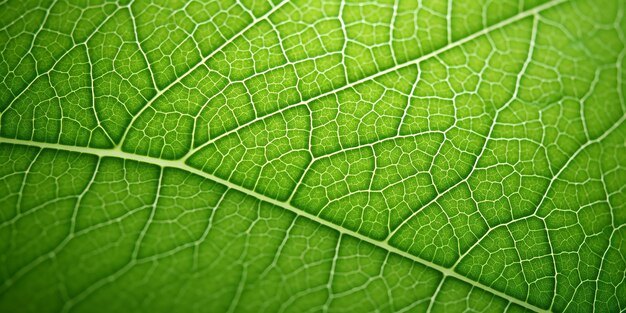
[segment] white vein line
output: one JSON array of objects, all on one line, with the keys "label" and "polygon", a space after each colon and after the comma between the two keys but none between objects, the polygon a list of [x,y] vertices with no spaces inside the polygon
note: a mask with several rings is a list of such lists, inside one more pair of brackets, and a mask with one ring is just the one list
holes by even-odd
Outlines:
[{"label": "white vein line", "polygon": [[422,206],[414,212],[394,229],[387,237],[386,241],[389,241],[395,234],[424,208],[429,206],[437,201],[450,191],[455,189],[458,186],[466,182],[471,178],[487,147],[490,142],[491,138],[501,112],[510,106],[510,104],[517,100],[522,78],[526,72],[528,67],[532,61],[538,29],[538,19],[537,15],[534,15],[530,41],[526,58],[516,78],[516,82],[514,92],[506,103],[496,111],[491,125],[481,150],[477,156],[470,172],[462,179],[447,189],[440,193],[426,204]]},{"label": "white vein line", "polygon": [[[521,306],[533,311],[541,312],[546,311],[542,309],[488,286],[470,279],[458,273],[453,270],[423,259],[392,246],[385,242],[381,242],[323,219],[315,215],[297,208],[291,205],[252,191],[223,179],[207,173],[187,165],[180,160],[165,160],[147,156],[138,155],[117,150],[108,150],[86,147],[68,146],[60,144],[34,142],[12,139],[0,138],[0,143],[5,143],[26,146],[33,146],[45,149],[63,150],[77,153],[81,153],[95,155],[101,158],[106,157],[120,158],[126,160],[132,160],[155,165],[165,168],[174,168],[189,172],[213,181],[223,185],[230,189],[236,190],[260,200],[282,208],[291,212],[299,216],[310,220],[341,233],[371,244],[385,250],[399,255],[449,276],[457,279]],[[120,271],[126,271],[129,269],[123,269]]]},{"label": "white vein line", "polygon": [[[115,157],[125,159],[136,160],[161,166],[181,169],[212,180],[249,195],[263,201],[268,202],[293,212],[298,215],[309,219],[338,231],[402,256],[441,272],[445,275],[454,277],[471,285],[478,287],[526,308],[536,311],[542,311],[541,309],[487,286],[469,279],[449,269],[422,259],[391,246],[384,242],[380,242],[322,219],[316,216],[300,210],[290,205],[251,191],[222,179],[193,168],[180,161],[169,161],[122,152],[121,150],[104,150],[81,147],[75,147],[56,144],[27,142],[20,140],[0,138],[0,142],[22,145],[36,146],[42,148],[56,149],[96,155],[103,157]],[[362,82],[381,76],[412,64],[416,64],[426,59],[463,44],[485,34],[562,3],[567,0],[555,0],[522,13],[491,26],[449,45],[416,59],[388,69],[345,86],[328,94],[334,93],[351,87]],[[146,104],[142,111],[160,95],[184,78],[188,73],[201,66],[222,48],[219,48],[165,88],[159,91],[155,97]],[[266,14],[246,27],[240,34],[252,27],[260,20],[264,19],[287,2],[284,1]],[[131,121],[122,138],[121,143],[132,126]],[[238,35],[226,42],[224,46],[235,39]],[[137,114],[133,120],[141,114]],[[310,98],[307,102],[313,101]],[[326,94],[315,97],[318,98]]]},{"label": "white vein line", "polygon": [[137,119],[141,116],[144,111],[151,107],[152,104],[171,88],[179,83],[190,74],[198,68],[205,65],[206,62],[253,27],[257,25],[260,21],[264,20],[278,10],[285,4],[289,2],[289,0],[284,0],[259,18],[254,18],[253,21],[210,53],[184,73],[165,87],[157,91],[157,92],[132,118],[115,148],[116,149],[120,150],[128,134],[133,127],[133,125]]},{"label": "white vein line", "polygon": [[418,58],[397,65],[350,83],[338,88],[318,95],[308,99],[285,107],[281,109],[257,119],[252,120],[224,133],[189,151],[183,158],[187,158],[203,148],[228,135],[238,131],[254,123],[264,119],[281,113],[292,108],[310,103],[326,96],[331,95],[393,72],[394,72],[409,66],[418,64],[426,60],[469,42],[475,39],[499,29],[558,5],[569,0],[553,0],[542,5],[516,15],[504,20],[489,27],[483,29],[459,40],[433,51]]},{"label": "white vein line", "polygon": [[430,299],[429,304],[426,311],[427,312],[429,313],[433,311],[432,310],[436,302],[436,300],[441,291],[441,289],[445,282],[447,278],[448,277],[444,275],[441,279],[438,285]]},{"label": "white vein line", "polygon": [[139,263],[137,258],[139,253],[145,236],[153,221],[160,196],[165,167],[161,169],[157,183],[157,189],[155,197],[152,204],[148,206],[150,208],[150,214],[146,222],[141,229],[133,249],[130,261],[110,275],[102,278],[93,283],[83,290],[77,295],[65,302],[61,310],[62,313],[70,312],[74,306],[80,303],[92,294],[99,290],[101,288],[113,282],[134,268]]},{"label": "white vein line", "polygon": [[[12,98],[9,102],[4,109],[0,110],[0,119],[7,110],[11,109],[15,102],[19,100],[32,86],[34,84],[41,78],[46,76],[53,72],[59,63],[67,57],[70,53],[76,49],[82,44],[87,44],[109,21],[111,19],[122,9],[118,8],[104,19],[93,31],[87,38],[79,43],[76,43],[66,51],[58,57],[48,69],[41,73],[37,72],[36,76],[22,89]],[[12,96],[14,94],[11,92]]]},{"label": "white vein line", "polygon": [[[87,185],[80,194],[76,197],[76,201],[73,208],[72,215],[70,219],[70,226],[68,234],[56,247],[25,265],[20,268],[16,273],[8,277],[0,287],[0,295],[8,289],[13,286],[13,284],[39,265],[45,261],[55,258],[60,251],[76,236],[75,232],[79,207],[84,197],[91,188],[95,180],[95,178],[101,165],[101,159],[98,159],[93,172]],[[17,221],[21,215],[16,215],[15,219],[9,220],[10,224]],[[40,149],[37,153],[38,157],[44,149]],[[0,227],[9,224],[7,223],[3,223]],[[33,160],[33,164],[37,161],[36,160]]]},{"label": "white vein line", "polygon": [[[591,145],[600,143],[626,122],[626,115],[624,115],[600,136],[594,139],[588,141],[580,146],[569,158],[556,174],[553,176],[545,190],[540,203],[536,206],[534,211],[532,214],[513,219],[505,223],[492,228],[475,242],[471,247],[467,249],[465,253],[461,255],[452,267],[455,268],[467,254],[471,251],[485,238],[496,229],[507,226],[516,222],[536,216],[539,209],[543,204],[548,194],[552,188],[553,183],[558,180],[560,176],[577,157]],[[545,218],[537,217],[541,220],[545,223]],[[550,239],[548,233],[548,244]],[[550,256],[554,256],[552,252]],[[554,274],[557,274],[556,270]]]}]

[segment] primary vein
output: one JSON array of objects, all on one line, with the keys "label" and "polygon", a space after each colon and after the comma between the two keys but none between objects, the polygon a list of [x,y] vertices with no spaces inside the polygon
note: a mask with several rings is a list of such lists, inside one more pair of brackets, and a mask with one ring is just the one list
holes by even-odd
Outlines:
[{"label": "primary vein", "polygon": [[461,275],[453,270],[426,260],[394,247],[384,242],[378,241],[328,221],[310,213],[306,212],[291,205],[252,191],[215,176],[192,167],[179,160],[166,160],[133,154],[117,150],[109,150],[84,147],[69,146],[60,144],[24,141],[24,140],[3,138],[0,137],[0,143],[37,147],[43,149],[48,149],[61,150],[78,153],[94,155],[100,158],[112,157],[122,159],[138,161],[155,165],[165,168],[174,168],[189,172],[221,184],[265,202],[269,203],[337,231],[342,234],[348,235],[373,245],[390,252],[394,253],[438,271],[447,277],[453,277],[474,286],[489,292],[504,299],[533,311],[541,312],[545,310],[520,300],[505,293]]}]

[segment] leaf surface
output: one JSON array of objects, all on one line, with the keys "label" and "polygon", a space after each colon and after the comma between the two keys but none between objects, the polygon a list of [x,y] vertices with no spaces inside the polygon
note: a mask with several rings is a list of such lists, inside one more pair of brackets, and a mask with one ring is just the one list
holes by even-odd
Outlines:
[{"label": "leaf surface", "polygon": [[392,0],[358,1],[290,0],[278,1],[56,1],[7,0],[0,3],[0,312],[193,312],[423,312],[501,311],[614,312],[626,310],[626,39],[625,4],[619,0],[419,1]]}]

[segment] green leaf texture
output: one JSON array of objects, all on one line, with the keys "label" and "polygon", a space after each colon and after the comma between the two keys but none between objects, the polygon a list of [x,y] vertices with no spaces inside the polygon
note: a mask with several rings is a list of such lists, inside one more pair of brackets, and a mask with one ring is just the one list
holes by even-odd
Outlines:
[{"label": "green leaf texture", "polygon": [[626,2],[619,0],[207,0],[80,0],[0,0],[0,312],[419,312],[626,311]]}]

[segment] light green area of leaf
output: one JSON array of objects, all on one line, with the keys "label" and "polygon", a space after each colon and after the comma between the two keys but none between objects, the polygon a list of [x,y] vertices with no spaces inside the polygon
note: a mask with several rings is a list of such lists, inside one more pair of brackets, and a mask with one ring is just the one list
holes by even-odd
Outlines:
[{"label": "light green area of leaf", "polygon": [[626,4],[619,0],[418,1],[398,0],[349,1],[319,0],[118,1],[0,0],[0,312],[419,312],[626,311]]}]

